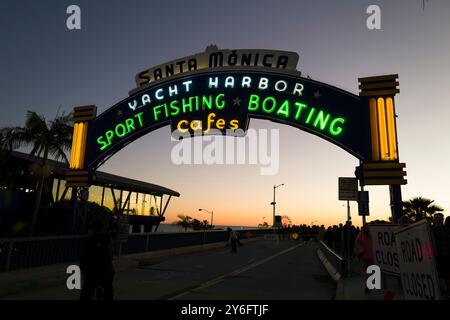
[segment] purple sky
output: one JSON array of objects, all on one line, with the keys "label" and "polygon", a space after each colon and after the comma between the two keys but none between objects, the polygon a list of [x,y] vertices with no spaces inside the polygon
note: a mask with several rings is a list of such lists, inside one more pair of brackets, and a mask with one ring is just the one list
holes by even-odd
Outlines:
[{"label": "purple sky", "polygon": [[[422,11],[422,0],[386,1],[194,1],[1,1],[0,5],[0,126],[23,125],[26,110],[34,110],[50,118],[56,115],[59,106],[68,113],[76,105],[96,104],[101,112],[126,97],[129,90],[134,88],[134,75],[145,68],[204,50],[207,45],[215,44],[222,48],[255,48],[276,49],[299,52],[300,58],[298,68],[315,79],[357,93],[357,77],[398,73],[401,92],[396,98],[400,160],[407,163],[408,185],[403,188],[404,199],[419,195],[435,199],[438,204],[450,210],[450,167],[450,31],[450,1],[431,0]],[[277,192],[278,212],[290,216],[294,223],[338,223],[345,219],[346,210],[337,199],[337,177],[353,175],[358,160],[332,144],[297,129],[264,121],[252,121],[252,128],[280,128],[280,172],[274,176],[260,176],[258,166],[175,166],[170,161],[171,142],[168,127],[149,134],[121,151],[103,166],[102,170],[167,186],[180,192],[182,196],[171,203],[167,215],[169,222],[179,213],[205,219],[210,216],[197,212],[199,207],[215,211],[215,224],[237,224],[254,225],[271,219],[272,184],[286,183]],[[371,211],[370,220],[390,216],[388,187],[370,187]],[[82,14],[82,31],[69,31],[66,27],[66,7],[71,4],[79,4]],[[372,31],[366,28],[366,9],[371,3],[381,6],[382,30]],[[354,221],[359,222],[354,203],[352,209]]]}]

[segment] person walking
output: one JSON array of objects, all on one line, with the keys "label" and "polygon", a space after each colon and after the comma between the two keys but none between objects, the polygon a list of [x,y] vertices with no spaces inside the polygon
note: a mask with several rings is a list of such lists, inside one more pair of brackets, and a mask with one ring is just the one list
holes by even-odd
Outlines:
[{"label": "person walking", "polygon": [[228,242],[231,246],[231,252],[233,253],[237,253],[237,248],[238,236],[236,232],[229,227],[227,229],[229,233],[229,238]]},{"label": "person walking", "polygon": [[113,288],[114,268],[112,262],[112,242],[110,234],[104,231],[101,223],[98,221],[92,224],[88,230],[88,237],[82,249],[82,253],[80,259],[80,266],[81,272],[84,278],[83,286],[80,295],[80,300],[91,300],[95,298],[107,301],[113,300]]},{"label": "person walking", "polygon": [[[356,244],[356,252],[358,259],[361,264],[361,272],[363,277],[367,280],[367,273],[366,271],[368,266],[373,264],[372,247],[372,242],[367,225],[363,225],[361,229],[355,240]],[[365,286],[365,293],[369,292],[367,286]]]}]

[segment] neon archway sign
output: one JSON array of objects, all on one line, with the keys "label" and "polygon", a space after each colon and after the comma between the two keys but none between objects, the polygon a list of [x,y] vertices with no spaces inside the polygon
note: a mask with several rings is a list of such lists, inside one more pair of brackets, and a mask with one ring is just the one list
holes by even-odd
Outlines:
[{"label": "neon archway sign", "polygon": [[238,135],[247,130],[251,118],[266,119],[296,127],[334,143],[358,158],[363,160],[369,157],[370,147],[366,142],[370,140],[370,128],[364,125],[368,122],[369,114],[366,108],[361,108],[361,99],[357,96],[321,83],[292,75],[265,71],[222,70],[213,72],[200,72],[161,82],[140,91],[112,107],[94,119],[89,134],[93,138],[88,140],[86,158],[88,166],[94,167],[129,143],[146,134],[163,126],[171,125],[172,131],[189,132],[192,136],[197,130],[207,134],[213,128],[225,134]]},{"label": "neon archway sign", "polygon": [[398,91],[397,75],[360,78],[359,95],[304,77],[296,69],[298,55],[292,52],[265,50],[221,50],[212,45],[203,52],[166,63],[140,72],[135,78],[137,87],[130,92],[129,96],[97,116],[95,106],[75,107],[73,119],[75,124],[68,185],[74,187],[88,187],[94,170],[110,157],[130,143],[150,132],[170,124],[173,135],[193,136],[201,132],[205,134],[215,133],[239,136],[245,135],[252,118],[263,119],[295,127],[333,143],[359,159],[362,165],[357,171],[362,185],[375,184],[384,184],[398,187],[407,182],[403,178],[403,165],[399,164],[394,96]]}]

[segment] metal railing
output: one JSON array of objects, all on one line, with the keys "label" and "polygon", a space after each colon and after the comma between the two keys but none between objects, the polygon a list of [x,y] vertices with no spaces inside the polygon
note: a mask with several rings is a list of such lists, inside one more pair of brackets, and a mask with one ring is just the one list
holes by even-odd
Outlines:
[{"label": "metal railing", "polygon": [[[86,236],[56,236],[54,237],[16,238],[8,238],[0,239],[0,272],[5,272],[20,269],[36,267],[69,262],[78,261],[81,253],[82,244]],[[126,242],[115,242],[113,245],[113,255],[122,255],[160,250],[228,241],[228,232],[225,230],[207,230],[205,231],[197,231],[177,233],[148,233],[130,234]],[[256,237],[269,233],[273,233],[273,229],[249,229],[247,230],[236,230],[241,239]]]},{"label": "metal railing", "polygon": [[329,262],[336,270],[343,277],[347,276],[347,263],[345,259],[335,252],[330,248],[322,241],[319,241],[318,244],[319,248]]}]

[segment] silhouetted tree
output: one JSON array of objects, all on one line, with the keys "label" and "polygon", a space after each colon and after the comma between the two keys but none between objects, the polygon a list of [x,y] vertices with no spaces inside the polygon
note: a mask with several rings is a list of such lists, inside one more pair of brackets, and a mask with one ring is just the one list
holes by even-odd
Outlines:
[{"label": "silhouetted tree", "polygon": [[412,221],[416,222],[421,220],[425,218],[428,219],[432,219],[433,215],[444,210],[442,207],[433,204],[434,200],[429,199],[418,196],[407,201],[403,202],[403,208],[404,214]]},{"label": "silhouetted tree", "polygon": [[44,191],[46,174],[49,172],[47,164],[49,156],[53,156],[56,160],[61,159],[68,164],[68,160],[65,153],[71,149],[73,128],[70,124],[70,115],[57,116],[54,120],[48,121],[42,115],[38,115],[36,112],[28,111],[26,115],[25,127],[2,128],[2,145],[12,149],[20,148],[21,146],[28,145],[32,146],[30,156],[36,156],[41,158],[40,164],[41,170],[39,170],[38,181],[36,192],[36,198],[32,217],[32,221],[30,231],[30,236],[34,235],[43,192]]},{"label": "silhouetted tree", "polygon": [[192,226],[192,217],[188,216],[187,216],[180,214],[181,215],[177,215],[177,216],[180,220],[176,222],[176,224],[181,226],[181,227],[185,228],[185,230],[186,232],[188,228]]},{"label": "silhouetted tree", "polygon": [[263,223],[258,225],[258,228],[269,228],[269,226],[267,222],[263,222]]}]

